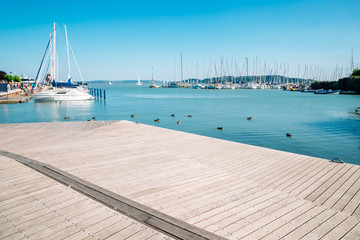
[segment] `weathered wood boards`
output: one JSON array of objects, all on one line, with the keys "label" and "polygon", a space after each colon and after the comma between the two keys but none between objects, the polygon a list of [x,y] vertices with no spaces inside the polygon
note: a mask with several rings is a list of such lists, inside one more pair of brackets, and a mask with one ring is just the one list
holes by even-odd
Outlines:
[{"label": "weathered wood boards", "polygon": [[[333,163],[322,159],[242,144],[124,121],[116,122],[98,122],[39,123],[31,124],[10,124],[0,125],[0,137],[0,149],[21,155],[53,166],[100,187],[188,223],[229,239],[271,239],[278,238],[293,239],[302,238],[355,239],[360,238],[360,171],[357,165]],[[19,148],[17,143],[26,136],[31,136],[31,147]]]},{"label": "weathered wood boards", "polygon": [[1,184],[0,209],[0,239],[21,239],[25,238],[32,239],[82,239],[86,238],[93,239],[103,239],[108,238],[118,239],[130,237],[134,239],[170,239],[169,237],[104,206],[97,202],[11,159],[0,156],[0,180]]}]

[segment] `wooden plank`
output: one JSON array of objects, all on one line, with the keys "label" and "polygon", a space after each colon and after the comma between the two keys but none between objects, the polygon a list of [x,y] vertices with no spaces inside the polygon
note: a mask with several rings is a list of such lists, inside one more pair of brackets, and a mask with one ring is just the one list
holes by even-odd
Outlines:
[{"label": "wooden plank", "polygon": [[207,230],[216,232],[219,231],[224,231],[224,229],[233,223],[239,220],[239,216],[249,223],[244,225],[237,230],[243,232],[250,231],[246,229],[253,229],[259,220],[272,214],[282,208],[284,204],[289,204],[294,201],[290,198],[276,198],[267,200],[268,204],[266,205],[264,204],[256,206],[253,212],[249,212],[246,216],[243,211],[231,211],[234,215],[225,218],[206,228]]},{"label": "wooden plank", "polygon": [[335,212],[332,216],[324,220],[321,224],[317,226],[313,226],[313,230],[312,228],[309,232],[313,234],[313,235],[306,235],[301,239],[312,239],[314,238],[312,237],[316,235],[319,239],[323,237],[333,229],[334,229],[340,224],[344,221],[346,220],[347,216],[344,214]]},{"label": "wooden plank", "polygon": [[360,238],[360,222],[357,223],[357,224],[344,235],[339,239],[347,240],[351,240],[355,239]]},{"label": "wooden plank", "polygon": [[324,194],[324,192],[328,190],[332,185],[338,181],[350,170],[351,166],[346,164],[347,165],[345,165],[332,175],[325,181],[310,193],[304,198],[311,201],[314,201],[319,197]]},{"label": "wooden plank", "polygon": [[[5,236],[13,234],[21,231],[29,235],[42,229],[38,228],[46,228],[52,224],[57,224],[66,220],[58,217],[56,211],[62,207],[72,205],[74,199],[69,202],[65,202],[52,207],[51,209],[47,208],[43,211],[35,212],[26,215],[20,218],[10,220],[11,226],[7,226],[2,232]],[[14,222],[16,222],[15,229],[13,225]]]},{"label": "wooden plank", "polygon": [[249,229],[245,231],[241,228],[236,228],[230,231],[227,237],[231,238],[235,238],[243,239],[241,238],[249,239],[247,238],[254,239],[259,239],[272,231],[286,222],[286,220],[291,218],[291,216],[294,217],[294,213],[298,212],[300,213],[303,209],[307,210],[312,206],[309,203],[301,201],[295,201],[274,212],[270,215],[268,215],[260,219]]},{"label": "wooden plank", "polygon": [[350,169],[330,187],[328,188],[327,192],[317,198],[314,202],[321,205],[323,204],[329,207],[332,207],[335,199],[339,199],[342,195],[344,192],[343,187],[346,182],[354,175],[359,168],[359,166],[349,165]]},{"label": "wooden plank", "polygon": [[340,170],[343,166],[335,163],[332,164],[328,163],[325,168],[316,170],[315,168],[315,171],[311,177],[307,179],[309,180],[300,187],[291,193],[294,194],[300,198],[305,198],[309,194],[315,190],[320,185],[327,180],[334,174]]},{"label": "wooden plank", "polygon": [[72,204],[80,200],[73,197],[74,196],[64,195],[67,197],[62,197],[53,199],[52,201],[48,199],[45,198],[40,200],[34,198],[31,202],[32,205],[21,205],[21,209],[19,206],[16,211],[10,212],[4,212],[3,214],[9,219],[15,220],[19,218],[18,222],[19,221],[23,221],[33,215],[40,216],[47,213],[51,211],[54,211],[58,204],[61,208],[64,204],[67,204],[68,202]]},{"label": "wooden plank", "polygon": [[327,211],[326,208],[323,208],[322,211],[318,212],[319,213],[312,215],[314,216],[307,221],[306,221],[301,224],[296,228],[283,235],[282,238],[287,239],[300,239],[306,235],[309,235],[311,239],[312,238],[319,238],[317,237],[319,236],[314,233],[313,233],[309,231],[315,227],[313,226],[318,226],[322,224],[327,219],[334,215],[336,213],[333,211]]},{"label": "wooden plank", "polygon": [[72,235],[82,230],[82,223],[78,221],[75,217],[81,216],[84,217],[86,213],[92,211],[98,207],[98,205],[93,203],[89,203],[90,199],[84,198],[84,200],[75,204],[69,206],[62,209],[60,214],[64,221],[56,225],[51,227],[51,231],[47,232],[48,236],[44,236],[47,234],[44,231],[42,235],[48,239],[62,239]]},{"label": "wooden plank", "polygon": [[[341,238],[353,229],[354,229],[359,222],[359,219],[358,219],[354,217],[349,217],[344,220],[344,221],[337,225],[329,231],[326,235],[321,238],[326,239],[339,239]],[[360,237],[360,234],[357,236]]]},{"label": "wooden plank", "polygon": [[[360,181],[360,176],[355,176],[356,179],[353,179],[353,182],[350,182],[348,186],[347,184],[348,189],[345,192],[335,203],[331,208],[335,210],[341,211],[345,210],[344,209],[359,191]],[[353,208],[352,210],[354,210]],[[351,212],[351,209],[350,210]]]},{"label": "wooden plank", "polygon": [[[89,237],[94,236],[94,233],[104,228],[109,224],[111,225],[114,221],[114,219],[118,219],[118,217],[107,214],[102,213],[80,221],[78,223],[80,230],[66,237],[66,238],[77,239],[83,239]],[[31,237],[37,238],[37,235],[46,236],[51,235],[54,230],[53,231],[54,226],[50,229],[44,229],[43,231],[36,233],[38,234],[31,235]]]},{"label": "wooden plank", "polygon": [[101,239],[106,239],[111,236],[121,231],[126,228],[130,227],[131,225],[135,223],[135,222],[130,219],[123,216],[120,216],[120,217],[117,222],[113,223],[115,224],[110,224],[109,226],[105,227],[98,231],[94,233],[94,235],[90,238]]},{"label": "wooden plank", "polygon": [[129,226],[125,228],[124,228],[120,231],[109,237],[107,239],[111,240],[112,239],[116,240],[117,239],[125,239],[129,238],[143,230],[141,225],[136,224],[138,223],[134,223]]},{"label": "wooden plank", "polygon": [[294,216],[294,218],[290,220],[278,228],[274,230],[269,234],[264,236],[263,239],[274,239],[274,237],[280,239],[284,238],[285,236],[294,231],[305,223],[309,221],[315,216],[322,212],[325,208],[313,206],[314,207],[304,212],[299,215]]}]

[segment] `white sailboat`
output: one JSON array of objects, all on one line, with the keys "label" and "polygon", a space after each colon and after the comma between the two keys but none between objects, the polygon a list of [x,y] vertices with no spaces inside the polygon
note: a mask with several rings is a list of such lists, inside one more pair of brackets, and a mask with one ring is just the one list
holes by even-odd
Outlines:
[{"label": "white sailboat", "polygon": [[[84,87],[79,84],[73,84],[71,77],[70,70],[69,45],[72,52],[72,50],[67,37],[66,25],[65,28],[66,44],[67,50],[68,72],[68,82],[57,82],[58,67],[57,63],[56,42],[56,25],[54,22],[54,27],[53,32],[50,36],[50,39],[41,64],[36,78],[36,82],[39,83],[39,73],[42,72],[47,64],[44,63],[44,60],[49,57],[50,64],[49,62],[50,71],[45,73],[44,82],[46,81],[53,84],[53,88],[46,91],[39,92],[32,96],[35,101],[69,101],[88,100],[92,100],[95,98],[88,93],[88,89]],[[80,71],[78,67],[76,59],[73,54],[74,59],[83,83],[84,82]],[[64,87],[56,87],[60,85]]]},{"label": "white sailboat", "polygon": [[154,76],[153,71],[154,73],[153,68],[152,66],[152,85],[150,85],[150,88],[160,88],[160,86],[159,86],[154,83],[154,79],[153,74]]},{"label": "white sailboat", "polygon": [[112,85],[111,79],[108,84],[111,85]]},{"label": "white sailboat", "polygon": [[140,77],[138,73],[138,78],[137,85],[140,86],[143,84],[140,82]]},{"label": "white sailboat", "polygon": [[93,100],[94,98],[85,89],[81,87],[82,88],[59,88],[47,91],[43,91],[38,93],[33,96],[33,99],[38,102],[60,101],[74,101]]}]

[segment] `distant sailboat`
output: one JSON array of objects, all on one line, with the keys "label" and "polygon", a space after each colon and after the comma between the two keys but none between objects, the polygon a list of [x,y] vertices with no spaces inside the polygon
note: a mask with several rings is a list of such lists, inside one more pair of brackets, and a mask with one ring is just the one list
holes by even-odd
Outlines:
[{"label": "distant sailboat", "polygon": [[138,74],[138,78],[137,85],[140,86],[143,84],[140,82],[140,76]]},{"label": "distant sailboat", "polygon": [[111,79],[108,84],[111,85],[112,85]]},{"label": "distant sailboat", "polygon": [[161,87],[159,86],[154,83],[154,79],[153,74],[154,76],[153,71],[153,66],[152,69],[152,85],[150,85],[150,88],[157,88]]}]

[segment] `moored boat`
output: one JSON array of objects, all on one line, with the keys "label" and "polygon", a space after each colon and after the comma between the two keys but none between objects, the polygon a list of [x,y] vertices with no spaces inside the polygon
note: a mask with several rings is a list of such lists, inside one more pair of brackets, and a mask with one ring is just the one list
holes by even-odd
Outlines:
[{"label": "moored boat", "polygon": [[192,86],[194,89],[200,89],[204,87],[200,84],[197,84]]},{"label": "moored boat", "polygon": [[[47,47],[36,78],[36,83],[38,83],[38,77],[41,76],[40,72],[44,69],[47,64],[44,61],[45,56],[49,55],[49,72],[45,71],[44,83],[52,84],[53,88],[47,90],[36,93],[32,98],[36,101],[71,101],[88,100],[92,100],[95,98],[89,94],[86,86],[83,86],[84,82],[79,68],[78,68],[81,78],[81,86],[78,82],[77,84],[73,83],[70,72],[69,42],[67,37],[66,24],[65,27],[66,44],[67,52],[68,76],[68,81],[59,81],[57,76],[59,71],[57,61],[58,55],[56,51],[56,25],[54,22],[54,27],[53,32],[50,36],[49,42]],[[77,67],[78,67],[77,62],[75,58],[71,48],[70,48],[75,61]]]},{"label": "moored boat", "polygon": [[49,90],[40,92],[34,95],[33,98],[36,102],[67,101],[81,101],[92,100],[95,98],[94,97],[90,95],[86,89],[82,88],[59,88],[55,89],[56,88]]},{"label": "moored boat", "polygon": [[315,94],[339,94],[340,92],[340,90],[334,90],[328,89],[330,90],[320,90],[315,92]]},{"label": "moored boat", "polygon": [[317,90],[304,89],[300,92],[307,93],[316,93],[314,92],[319,91]]},{"label": "moored boat", "polygon": [[150,88],[160,88],[160,86],[155,84],[154,81],[154,72],[152,67],[152,85],[151,83]]},{"label": "moored boat", "polygon": [[175,82],[171,82],[169,83],[168,83],[167,87],[170,88],[179,88],[179,85]]}]

